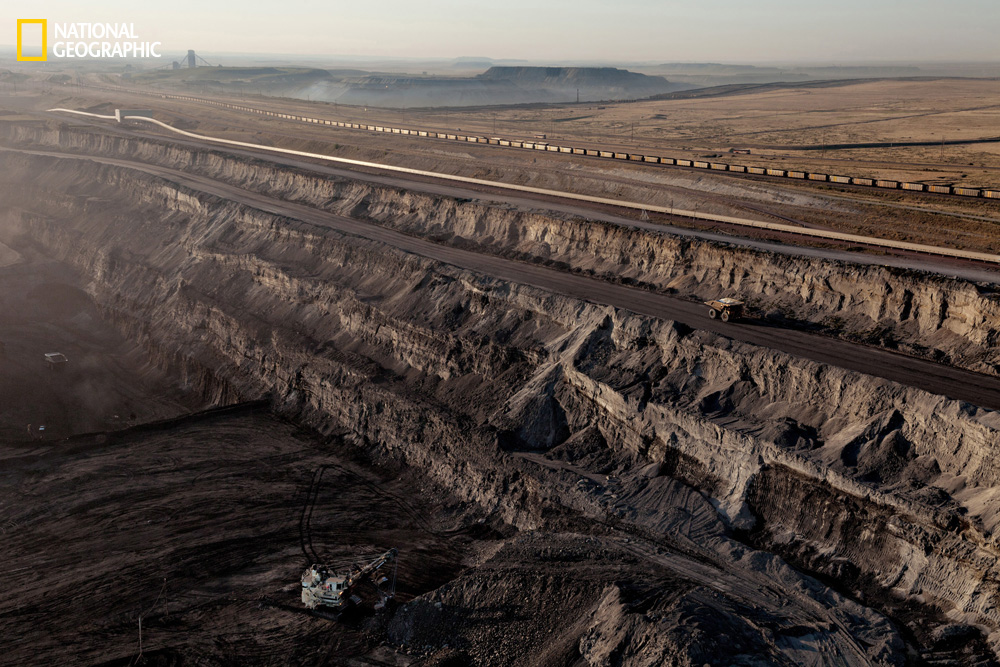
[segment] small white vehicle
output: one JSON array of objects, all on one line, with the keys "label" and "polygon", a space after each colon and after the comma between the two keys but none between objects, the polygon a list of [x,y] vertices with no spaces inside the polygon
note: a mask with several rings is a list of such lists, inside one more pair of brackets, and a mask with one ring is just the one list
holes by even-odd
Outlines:
[{"label": "small white vehicle", "polygon": [[60,368],[68,363],[68,359],[64,354],[56,352],[51,352],[44,355],[45,360],[50,369]]}]

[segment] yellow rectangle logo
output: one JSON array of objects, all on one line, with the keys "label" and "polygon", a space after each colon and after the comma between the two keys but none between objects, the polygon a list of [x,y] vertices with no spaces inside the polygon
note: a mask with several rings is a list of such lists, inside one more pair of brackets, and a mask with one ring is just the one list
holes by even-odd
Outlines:
[{"label": "yellow rectangle logo", "polygon": [[[17,61],[47,61],[47,19],[17,19],[17,48],[16,57]],[[41,55],[28,57],[23,55],[22,35],[22,26],[25,24],[41,24]]]}]

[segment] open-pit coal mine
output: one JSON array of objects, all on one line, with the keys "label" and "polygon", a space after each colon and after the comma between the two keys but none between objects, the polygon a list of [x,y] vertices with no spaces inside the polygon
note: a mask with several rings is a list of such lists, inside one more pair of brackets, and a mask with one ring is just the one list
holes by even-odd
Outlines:
[{"label": "open-pit coal mine", "polygon": [[[994,665],[1000,646],[1000,465],[993,449],[1000,440],[1000,287],[983,280],[787,253],[618,225],[519,201],[396,185],[362,170],[351,176],[83,121],[48,120],[0,122],[0,570],[1,663],[12,665],[378,665],[413,666]],[[393,593],[359,584],[354,607],[341,613],[302,605],[302,572],[314,563],[363,563],[394,548]],[[701,300],[737,295],[748,304],[743,322],[711,321]]]}]

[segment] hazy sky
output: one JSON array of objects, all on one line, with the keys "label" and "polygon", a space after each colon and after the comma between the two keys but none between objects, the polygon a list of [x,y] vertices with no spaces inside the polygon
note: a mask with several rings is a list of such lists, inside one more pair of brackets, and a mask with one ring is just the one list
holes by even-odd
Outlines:
[{"label": "hazy sky", "polygon": [[434,57],[480,56],[548,61],[675,61],[750,62],[775,61],[937,61],[1000,60],[1000,0],[825,0],[505,0],[479,4],[473,0],[245,0],[241,2],[212,2],[208,0],[103,0],[89,4],[73,0],[6,0],[0,10],[0,21],[10,28],[0,43],[14,44],[15,18],[47,18],[51,22],[102,21],[133,22],[141,40],[161,41],[166,56],[192,49],[203,53],[244,52],[295,54]]}]

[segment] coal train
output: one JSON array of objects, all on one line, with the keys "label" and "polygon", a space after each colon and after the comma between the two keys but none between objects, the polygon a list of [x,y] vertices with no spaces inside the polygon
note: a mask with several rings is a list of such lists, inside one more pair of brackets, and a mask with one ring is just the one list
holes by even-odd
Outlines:
[{"label": "coal train", "polygon": [[974,198],[1000,199],[1000,190],[950,185],[941,185],[825,174],[798,170],[791,170],[650,155],[593,148],[584,148],[551,144],[544,141],[520,140],[393,127],[316,118],[284,113],[191,96],[160,93],[115,87],[116,90],[157,96],[163,99],[174,99],[197,102],[265,116],[334,127],[493,145],[530,150],[536,150],[642,163],[677,166],[714,171],[784,178],[795,180],[927,193]]}]

